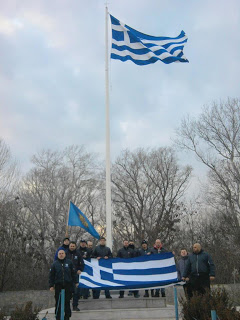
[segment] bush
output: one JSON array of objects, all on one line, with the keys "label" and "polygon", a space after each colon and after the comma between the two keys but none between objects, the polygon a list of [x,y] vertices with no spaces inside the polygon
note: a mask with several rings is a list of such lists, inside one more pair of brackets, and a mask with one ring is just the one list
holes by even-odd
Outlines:
[{"label": "bush", "polygon": [[182,314],[183,320],[211,320],[211,310],[215,310],[219,319],[224,320],[240,320],[240,313],[235,310],[232,305],[230,301],[229,296],[227,292],[224,288],[218,288],[212,290],[204,295],[194,295],[189,301],[181,297],[180,302],[182,305]]},{"label": "bush", "polygon": [[2,311],[0,311],[0,320],[6,320],[7,318],[4,312]]},{"label": "bush", "polygon": [[35,308],[37,307],[33,308],[31,300],[22,307],[16,307],[16,309],[11,313],[10,320],[38,320],[38,314],[40,310],[41,309]]}]

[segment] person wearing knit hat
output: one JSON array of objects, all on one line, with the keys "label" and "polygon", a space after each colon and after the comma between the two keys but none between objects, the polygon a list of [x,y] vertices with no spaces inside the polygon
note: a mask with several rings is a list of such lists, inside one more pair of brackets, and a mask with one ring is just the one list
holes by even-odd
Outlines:
[{"label": "person wearing knit hat", "polygon": [[64,237],[62,246],[60,246],[57,250],[55,254],[54,260],[57,260],[58,258],[58,254],[59,250],[64,250],[65,252],[67,251],[69,247],[70,239],[67,235],[66,237]]}]

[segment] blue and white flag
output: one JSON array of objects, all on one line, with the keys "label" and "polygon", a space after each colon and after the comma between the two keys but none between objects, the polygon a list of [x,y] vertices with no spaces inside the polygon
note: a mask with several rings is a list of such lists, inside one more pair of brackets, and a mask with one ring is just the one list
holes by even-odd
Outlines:
[{"label": "blue and white flag", "polygon": [[110,14],[111,19],[112,31],[112,45],[111,58],[120,60],[124,62],[128,60],[133,62],[138,65],[145,65],[149,64],[154,63],[159,60],[167,64],[174,62],[189,62],[186,58],[183,53],[184,46],[188,39],[184,31],[181,31],[180,35],[174,38],[168,37],[157,37],[148,35],[140,32],[121,22],[111,15]]},{"label": "blue and white flag", "polygon": [[98,260],[96,259],[84,260],[85,264],[84,270],[81,274],[79,281],[79,287],[93,289],[118,289],[122,290],[127,289],[139,289],[144,288],[144,289],[157,287],[157,288],[175,285],[178,281],[176,267],[174,257],[171,252],[161,254],[142,256],[134,258],[126,259],[114,258],[116,259],[102,259]]}]

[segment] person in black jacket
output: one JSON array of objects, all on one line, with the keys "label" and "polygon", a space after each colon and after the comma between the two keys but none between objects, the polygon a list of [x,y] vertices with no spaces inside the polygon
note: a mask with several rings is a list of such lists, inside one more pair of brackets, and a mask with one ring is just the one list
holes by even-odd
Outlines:
[{"label": "person in black jacket", "polygon": [[55,308],[56,320],[60,320],[60,303],[59,299],[60,295],[62,289],[65,289],[65,315],[64,319],[67,320],[71,317],[70,301],[72,293],[72,288],[73,282],[78,287],[78,282],[75,270],[73,264],[71,260],[66,259],[66,254],[64,250],[58,250],[58,257],[56,261],[52,265],[49,274],[49,283],[50,291],[55,291]]},{"label": "person in black jacket", "polygon": [[[80,252],[76,250],[77,247],[76,242],[72,241],[71,241],[69,245],[69,248],[67,252],[66,253],[66,258],[72,261],[73,264],[76,272],[77,272],[77,277],[79,282],[79,276],[84,269],[84,262],[82,256]],[[74,288],[73,299],[73,311],[80,311],[80,309],[78,307],[78,303],[80,292],[80,288],[76,287]]]},{"label": "person in black jacket", "polygon": [[87,241],[85,240],[80,240],[80,246],[78,250],[81,254],[83,259],[89,259],[90,257],[90,252],[87,247]]},{"label": "person in black jacket", "polygon": [[[154,254],[161,254],[166,252],[168,251],[164,248],[163,247],[160,239],[156,239],[155,244],[151,251]],[[161,288],[161,289],[156,289],[154,297],[159,297],[160,290],[161,290],[161,295],[162,297],[166,297],[165,288]]]},{"label": "person in black jacket", "polygon": [[211,257],[208,253],[203,251],[199,243],[195,243],[193,246],[193,254],[189,255],[187,262],[186,267],[183,274],[183,280],[189,282],[188,295],[190,299],[193,295],[193,293],[200,294],[205,294],[207,290],[210,290],[210,281],[213,281],[215,278],[215,266]]},{"label": "person in black jacket", "polygon": [[[139,255],[141,256],[148,255],[152,254],[151,250],[148,246],[148,244],[146,240],[143,240],[141,244],[141,249],[139,249]],[[144,297],[149,297],[149,292],[150,291],[146,290],[145,291]],[[151,289],[151,295],[153,298],[154,294],[154,290],[152,289]]]},{"label": "person in black jacket", "polygon": [[[93,257],[99,260],[100,259],[104,258],[105,259],[112,258],[112,253],[109,247],[106,246],[106,239],[103,237],[101,237],[98,245],[93,252]],[[100,290],[95,290],[97,289],[93,290],[93,299],[99,299],[100,295]],[[111,299],[110,291],[109,290],[105,290],[105,297],[109,299]]]},{"label": "person in black jacket", "polygon": [[54,257],[54,260],[57,260],[58,256],[58,251],[62,249],[63,250],[66,252],[68,250],[70,241],[69,237],[65,237],[63,240],[63,243],[57,250]]},{"label": "person in black jacket", "polygon": [[[133,249],[131,248],[129,248],[129,244],[128,240],[124,240],[123,243],[123,248],[119,249],[117,255],[118,258],[125,258],[123,259],[133,258],[135,257],[135,253]],[[119,298],[123,298],[124,296],[124,292],[122,289],[119,293]],[[134,295],[135,298],[138,298],[139,296],[138,291],[132,291]]]}]

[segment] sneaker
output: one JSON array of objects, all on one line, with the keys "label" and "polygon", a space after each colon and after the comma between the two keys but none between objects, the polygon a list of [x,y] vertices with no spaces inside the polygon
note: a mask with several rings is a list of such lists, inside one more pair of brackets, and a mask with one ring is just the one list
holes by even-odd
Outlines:
[{"label": "sneaker", "polygon": [[77,307],[73,307],[73,311],[79,311],[81,310]]},{"label": "sneaker", "polygon": [[106,296],[106,299],[111,299],[113,298],[109,295],[110,296]]},{"label": "sneaker", "polygon": [[119,298],[124,298],[124,296],[120,295]]},{"label": "sneaker", "polygon": [[131,291],[130,293],[129,291],[128,296],[132,296],[133,295]]}]

